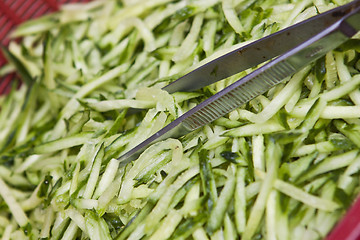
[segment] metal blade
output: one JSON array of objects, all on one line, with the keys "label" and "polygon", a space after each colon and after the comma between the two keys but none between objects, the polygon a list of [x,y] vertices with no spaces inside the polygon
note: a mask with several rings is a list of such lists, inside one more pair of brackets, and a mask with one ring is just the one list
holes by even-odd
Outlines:
[{"label": "metal blade", "polygon": [[354,7],[354,2],[346,5],[336,8],[299,23],[261,39],[247,45],[234,50],[194,70],[166,86],[163,89],[171,93],[179,91],[193,91],[201,88],[231,76],[242,71],[250,68],[285,53],[289,50],[294,48],[322,31],[340,19]]}]

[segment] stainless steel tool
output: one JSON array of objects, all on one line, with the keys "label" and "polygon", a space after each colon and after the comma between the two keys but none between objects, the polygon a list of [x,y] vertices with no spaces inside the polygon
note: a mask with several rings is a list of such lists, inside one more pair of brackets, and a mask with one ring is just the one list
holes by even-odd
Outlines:
[{"label": "stainless steel tool", "polygon": [[192,91],[201,88],[269,60],[269,62],[196,106],[135,147],[118,158],[122,165],[126,164],[135,159],[151,144],[172,137],[177,138],[193,131],[232,111],[250,100],[263,93],[312,62],[318,59],[356,34],[360,29],[360,0],[355,0],[348,4],[333,9],[275,33],[235,50],[212,61],[187,74],[162,89],[171,93],[179,91]]}]

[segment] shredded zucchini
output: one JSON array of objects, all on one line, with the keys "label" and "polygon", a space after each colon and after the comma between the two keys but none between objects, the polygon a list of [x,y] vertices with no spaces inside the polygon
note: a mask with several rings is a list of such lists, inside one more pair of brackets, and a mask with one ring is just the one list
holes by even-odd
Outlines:
[{"label": "shredded zucchini", "polygon": [[197,67],[226,52],[348,1],[236,0],[99,0],[89,3],[64,5],[60,11],[19,25],[10,35],[15,39],[4,51],[9,63],[0,70],[1,76],[16,71],[24,84],[14,79],[12,91],[0,99],[0,238],[5,239],[241,239],[322,239],[327,235],[353,202],[360,191],[360,91],[360,42],[359,35],[287,79],[264,94],[203,128],[178,139],[168,139],[151,146],[136,160],[124,166],[115,159],[205,99],[247,74],[251,69],[195,92],[169,94],[160,88]]}]

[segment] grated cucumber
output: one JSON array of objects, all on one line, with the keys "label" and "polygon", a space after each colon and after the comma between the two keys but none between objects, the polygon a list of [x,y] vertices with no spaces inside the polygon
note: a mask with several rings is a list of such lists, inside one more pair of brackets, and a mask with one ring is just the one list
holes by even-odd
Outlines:
[{"label": "grated cucumber", "polygon": [[348,1],[236,0],[97,0],[84,4],[69,4],[62,6],[58,12],[21,24],[10,34],[14,40],[3,51],[10,63],[0,69],[0,77],[16,71],[23,84],[14,79],[12,90],[0,100],[0,238],[5,239],[278,239],[324,239],[359,194],[360,151],[360,60],[359,35],[287,79],[264,94],[201,129],[178,139],[168,139],[151,146],[135,161],[123,166],[116,159],[125,152],[207,98],[253,70],[249,69],[237,75],[194,92],[180,92],[171,94],[160,89],[195,68],[229,51]]}]

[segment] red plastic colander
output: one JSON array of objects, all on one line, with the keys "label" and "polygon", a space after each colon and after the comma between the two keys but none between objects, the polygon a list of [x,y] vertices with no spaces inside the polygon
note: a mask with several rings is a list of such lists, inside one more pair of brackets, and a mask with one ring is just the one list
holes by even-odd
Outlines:
[{"label": "red plastic colander", "polygon": [[[74,2],[87,2],[90,0],[0,0],[0,45],[5,46],[10,42],[6,35],[17,25],[29,19],[38,17],[46,13],[59,10],[59,6],[62,4]],[[334,228],[327,238],[327,240],[360,240],[360,199],[358,199],[339,223]],[[4,78],[0,79],[0,95],[6,93],[10,86],[10,81],[14,78],[13,74]],[[0,51],[0,67],[6,63],[6,60]]]},{"label": "red plastic colander", "polygon": [[[59,6],[66,3],[79,2],[87,2],[90,0],[0,0],[0,45],[5,46],[9,43],[10,38],[7,38],[7,34],[17,25],[29,19],[35,18],[40,16],[46,13],[59,10]],[[15,76],[7,76],[7,77],[0,79],[0,94],[6,93],[9,89],[11,80]],[[6,63],[6,59],[0,51],[0,67]]]}]

